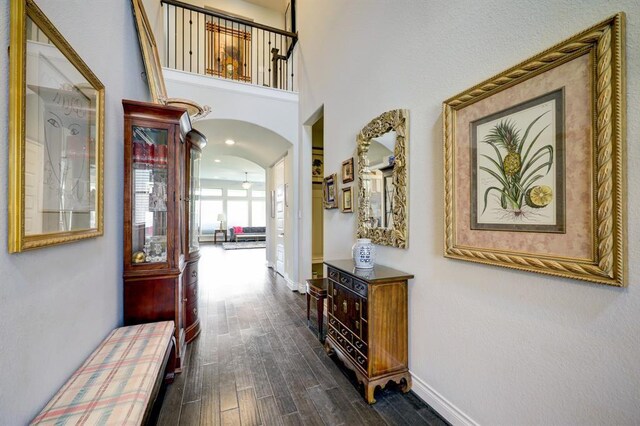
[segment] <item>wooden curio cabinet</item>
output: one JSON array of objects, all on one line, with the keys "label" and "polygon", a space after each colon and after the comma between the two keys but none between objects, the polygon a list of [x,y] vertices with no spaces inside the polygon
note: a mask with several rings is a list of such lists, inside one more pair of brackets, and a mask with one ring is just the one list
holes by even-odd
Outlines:
[{"label": "wooden curio cabinet", "polygon": [[183,287],[185,291],[185,327],[186,339],[188,343],[200,333],[200,323],[198,311],[198,263],[200,256],[199,250],[200,198],[200,167],[202,151],[207,142],[204,135],[194,129],[188,133],[185,155],[186,186],[185,191],[185,209],[187,217],[183,234],[184,240],[184,247],[186,247],[185,258],[186,267],[183,276]]},{"label": "wooden curio cabinet", "polygon": [[185,328],[185,297],[183,287],[183,274],[187,249],[184,243],[183,232],[187,218],[183,201],[185,197],[185,163],[187,135],[191,129],[189,116],[184,109],[154,104],[123,100],[124,114],[125,155],[124,171],[124,325],[167,320],[173,320],[175,324],[176,356],[177,372],[181,371],[184,359],[186,341]]}]

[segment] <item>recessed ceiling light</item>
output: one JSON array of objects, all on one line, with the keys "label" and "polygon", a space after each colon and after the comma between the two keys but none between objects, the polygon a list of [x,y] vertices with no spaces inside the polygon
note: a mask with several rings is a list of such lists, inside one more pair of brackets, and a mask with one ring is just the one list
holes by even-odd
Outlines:
[{"label": "recessed ceiling light", "polygon": [[227,139],[226,141],[225,139],[225,144],[230,146],[235,144],[235,141],[231,139]]},{"label": "recessed ceiling light", "polygon": [[216,163],[220,163],[222,161],[219,159],[214,159],[215,164]]}]

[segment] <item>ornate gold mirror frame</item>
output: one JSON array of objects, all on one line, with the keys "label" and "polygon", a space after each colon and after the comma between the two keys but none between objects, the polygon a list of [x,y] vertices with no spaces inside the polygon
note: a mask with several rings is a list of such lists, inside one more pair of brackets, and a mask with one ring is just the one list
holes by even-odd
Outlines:
[{"label": "ornate gold mirror frame", "polygon": [[70,242],[103,235],[103,146],[104,124],[104,86],[32,0],[11,0],[9,133],[9,157],[8,248],[10,253]]},{"label": "ornate gold mirror frame", "polygon": [[[399,109],[386,112],[377,117],[367,124],[357,136],[358,158],[358,221],[357,238],[370,238],[376,244],[402,248],[407,248],[408,242],[408,169],[407,161],[408,143],[408,109]],[[369,205],[368,188],[365,184],[368,167],[368,160],[367,155],[372,139],[379,137],[391,131],[396,131],[396,139],[394,147],[394,167],[392,177],[394,187],[392,212],[394,228],[370,227],[367,216]]]},{"label": "ornate gold mirror frame", "polygon": [[140,46],[147,77],[148,84],[153,103],[165,104],[167,99],[167,93],[163,76],[162,69],[155,39],[153,32],[146,14],[142,0],[131,0],[133,9]]}]

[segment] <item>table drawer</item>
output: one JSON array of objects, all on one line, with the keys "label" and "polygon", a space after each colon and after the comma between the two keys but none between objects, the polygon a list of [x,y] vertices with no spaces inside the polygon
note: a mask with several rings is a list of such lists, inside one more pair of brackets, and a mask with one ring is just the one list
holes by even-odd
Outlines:
[{"label": "table drawer", "polygon": [[356,337],[353,342],[354,347],[363,355],[366,357],[368,356],[368,345],[361,340]]},{"label": "table drawer", "polygon": [[343,274],[340,273],[338,282],[342,285],[352,290],[353,278],[347,275]]},{"label": "table drawer", "polygon": [[348,341],[349,342],[353,342],[353,333],[347,328],[343,325],[339,325],[337,328],[344,339]]},{"label": "table drawer", "polygon": [[364,298],[367,298],[368,290],[368,285],[365,283],[361,281],[357,280],[353,280],[351,289],[356,293]]},{"label": "table drawer", "polygon": [[328,329],[328,335],[342,348],[344,353],[357,365],[365,371],[367,371],[368,363],[368,353],[367,346],[354,337],[352,338],[359,343],[361,350],[357,350],[358,346],[354,345],[334,327],[330,326]]},{"label": "table drawer", "polygon": [[339,273],[337,270],[330,268],[328,268],[328,272],[329,278],[333,279],[334,281],[339,282]]},{"label": "table drawer", "polygon": [[[336,341],[342,348],[346,350],[350,345],[350,344],[340,333],[336,331],[333,336]],[[348,351],[349,354],[353,353],[352,351]]]},{"label": "table drawer", "polygon": [[353,288],[353,278],[347,274],[341,272],[331,268],[329,268],[328,271],[329,278],[337,283],[338,283],[350,290],[354,289]]},{"label": "table drawer", "polygon": [[368,358],[361,354],[357,353],[356,352],[355,357],[356,364],[366,372],[368,371]]},{"label": "table drawer", "polygon": [[334,327],[337,329],[339,326],[339,324],[338,320],[330,313],[328,317],[328,321],[329,325]]}]

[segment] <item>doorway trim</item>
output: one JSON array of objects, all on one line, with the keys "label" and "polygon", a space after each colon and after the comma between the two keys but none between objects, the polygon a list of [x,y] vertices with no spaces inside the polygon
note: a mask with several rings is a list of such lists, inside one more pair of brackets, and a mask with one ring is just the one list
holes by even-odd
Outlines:
[{"label": "doorway trim", "polygon": [[324,105],[322,104],[304,121],[301,127],[300,150],[300,164],[299,168],[301,179],[298,180],[298,197],[301,205],[300,212],[299,230],[298,234],[300,237],[307,236],[307,238],[300,238],[299,243],[299,251],[298,268],[300,280],[299,287],[299,293],[306,293],[305,280],[312,277],[311,265],[312,259],[312,244],[310,236],[312,235],[312,184],[311,180],[312,148],[312,126],[322,117],[324,117]]}]

